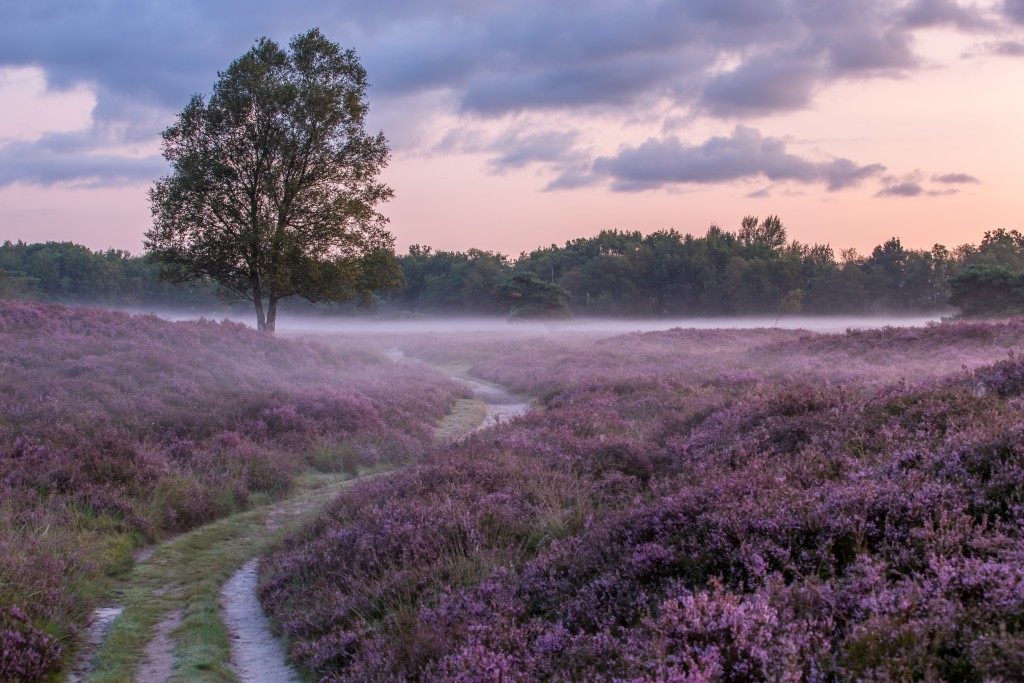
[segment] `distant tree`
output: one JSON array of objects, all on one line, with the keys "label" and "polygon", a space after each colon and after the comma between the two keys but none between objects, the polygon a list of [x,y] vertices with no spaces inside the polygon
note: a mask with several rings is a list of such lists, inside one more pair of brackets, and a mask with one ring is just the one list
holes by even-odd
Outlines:
[{"label": "distant tree", "polygon": [[172,173],[156,182],[149,195],[155,225],[146,233],[146,249],[170,280],[186,282],[205,277],[217,283],[226,297],[253,302],[259,329],[273,334],[279,300],[295,295],[314,301],[367,300],[372,292],[396,287],[400,275],[393,257],[393,237],[385,230],[386,220],[375,207],[392,196],[392,190],[377,179],[390,154],[383,134],[369,135],[364,131],[366,75],[353,50],[343,50],[315,29],[291,39],[288,52],[264,37],[220,74],[208,102],[196,95],[163,134],[165,158],[172,163]]},{"label": "distant tree", "polygon": [[403,274],[404,287],[389,298],[390,304],[409,311],[449,313],[454,314],[493,314],[506,309],[495,297],[495,286],[512,270],[507,258],[499,253],[470,248],[467,252],[434,251],[429,247],[413,244],[406,255],[399,256],[397,260]]},{"label": "distant tree", "polygon": [[[942,288],[935,280],[941,276],[942,267],[936,265],[932,251],[923,250],[908,250],[903,272],[902,291],[902,303],[906,309],[918,311],[933,310],[941,306],[948,299],[948,294],[941,295]],[[943,296],[940,301],[936,299],[939,295]]]},{"label": "distant tree", "polygon": [[979,264],[995,265],[1004,267],[1011,271],[1019,271],[1024,270],[1024,236],[1018,230],[1006,230],[1001,228],[991,231],[986,231],[978,248],[976,257],[972,261]]},{"label": "distant tree", "polygon": [[874,313],[891,312],[902,309],[904,300],[904,270],[909,255],[896,236],[875,247],[870,256],[863,263],[862,268],[868,277],[868,284],[872,298],[872,308]]},{"label": "distant tree", "polygon": [[192,283],[187,287],[177,287],[160,280],[157,266],[143,257],[134,257],[122,250],[91,251],[86,247],[69,242],[24,243],[7,241],[0,245],[0,267],[7,272],[6,297],[66,303],[128,307],[191,309],[212,313],[223,305],[215,299],[213,287],[200,281]]},{"label": "distant tree", "polygon": [[646,261],[644,287],[652,306],[652,314],[659,315],[679,314],[684,311],[691,293],[687,283],[691,279],[692,263],[689,257],[692,250],[692,236],[687,240],[675,230],[671,229],[666,231],[655,231],[644,238],[643,251]]},{"label": "distant tree", "polygon": [[1024,273],[1011,271],[1004,266],[996,265],[969,265],[952,277],[949,283],[951,290],[949,303],[961,309],[961,313],[966,317],[994,317],[1024,314]]},{"label": "distant tree", "polygon": [[842,265],[851,264],[849,263],[856,264],[864,260],[856,248],[850,247],[852,248],[845,248],[840,250],[840,257]]},{"label": "distant tree", "polygon": [[471,248],[467,253],[467,261],[461,274],[461,287],[462,305],[466,311],[479,314],[486,313],[496,313],[501,309],[496,306],[494,294],[498,283],[509,274],[510,267],[505,256],[498,253]]},{"label": "distant tree", "polygon": [[737,237],[745,252],[745,256],[765,258],[779,253],[787,243],[787,233],[779,217],[771,214],[759,223],[757,216],[746,216],[741,222]]},{"label": "distant tree", "polygon": [[951,268],[954,273],[963,267],[972,263],[978,252],[977,246],[968,243],[964,243],[953,248],[950,255],[952,261]]},{"label": "distant tree", "polygon": [[937,244],[932,246],[931,255],[932,274],[931,283],[931,302],[935,308],[947,306],[951,293],[949,281],[955,272],[956,264],[953,252],[943,245]]},{"label": "distant tree", "polygon": [[511,318],[562,318],[569,317],[568,294],[564,288],[554,283],[546,282],[532,273],[516,273],[497,285],[497,294],[508,304]]}]

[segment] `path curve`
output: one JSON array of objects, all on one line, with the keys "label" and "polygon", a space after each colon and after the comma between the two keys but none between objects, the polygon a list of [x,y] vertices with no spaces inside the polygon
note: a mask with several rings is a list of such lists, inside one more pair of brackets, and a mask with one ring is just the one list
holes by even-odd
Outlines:
[{"label": "path curve", "polygon": [[486,411],[486,418],[474,431],[478,431],[507,421],[524,414],[530,410],[530,406],[515,397],[502,387],[477,380],[464,378],[453,378],[468,386],[473,392],[475,397],[485,405]]},{"label": "path curve", "polygon": [[[296,671],[287,663],[285,648],[279,639],[274,636],[256,593],[258,579],[256,569],[258,559],[254,558],[244,565],[223,587],[221,593],[221,605],[225,624],[231,637],[231,666],[241,681],[258,681],[262,683],[299,683],[301,679]],[[530,407],[501,387],[476,380],[455,377],[454,379],[468,386],[487,409],[485,417],[475,432],[509,420],[528,411]],[[405,358],[399,350],[392,350],[386,354],[396,362]]]},{"label": "path curve", "polygon": [[[456,376],[451,378],[469,387],[476,398],[483,403],[486,409],[486,415],[483,422],[472,431],[478,431],[501,423],[526,413],[530,410],[530,406],[516,397],[501,386],[481,380]],[[415,362],[423,362],[416,359],[410,359],[400,349],[392,348],[384,352],[386,356],[395,362],[411,360]]]}]

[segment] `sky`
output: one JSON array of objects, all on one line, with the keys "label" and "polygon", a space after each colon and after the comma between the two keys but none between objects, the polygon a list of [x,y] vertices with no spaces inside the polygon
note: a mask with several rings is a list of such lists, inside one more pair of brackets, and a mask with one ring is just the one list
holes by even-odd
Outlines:
[{"label": "sky", "polygon": [[356,50],[370,80],[368,129],[386,134],[393,154],[384,176],[396,197],[383,208],[400,253],[413,243],[447,250],[486,249],[511,255],[612,229],[651,231],[669,229],[701,236],[712,223],[734,231],[744,216],[779,215],[793,240],[867,251],[894,235],[911,248],[978,243],[986,230],[1024,228],[1024,0],[558,0],[300,0],[284,3],[262,0],[4,0],[4,20],[0,25],[0,240],[71,240],[98,250],[111,247],[139,253],[150,218],[147,189],[170,168],[161,156],[160,135],[195,93],[208,95],[219,73],[264,35],[286,46],[291,37],[317,26],[332,41]]}]

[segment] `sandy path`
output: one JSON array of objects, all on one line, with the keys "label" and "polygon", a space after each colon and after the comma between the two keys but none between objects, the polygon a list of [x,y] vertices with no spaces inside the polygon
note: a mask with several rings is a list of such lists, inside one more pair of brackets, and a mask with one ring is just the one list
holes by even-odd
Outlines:
[{"label": "sandy path", "polygon": [[232,638],[232,668],[241,681],[259,681],[265,683],[300,683],[300,677],[286,662],[285,646],[271,633],[269,622],[263,611],[256,594],[257,580],[256,566],[258,560],[253,558],[227,582],[221,592],[221,603],[225,623]]},{"label": "sandy path", "polygon": [[[225,624],[232,638],[231,666],[241,681],[257,681],[269,683],[289,683],[302,681],[299,675],[287,664],[285,648],[272,634],[269,623],[256,596],[257,575],[256,570],[257,559],[251,559],[222,587],[221,606]],[[163,683],[171,678],[174,668],[174,642],[172,634],[180,626],[182,615],[181,610],[175,610],[164,617],[156,626],[153,637],[146,646],[144,661],[134,680],[149,683]],[[529,406],[498,386],[481,381],[462,378],[455,378],[469,387],[486,409],[484,419],[475,429],[480,430],[509,420],[528,411]],[[86,641],[66,680],[70,683],[83,683],[88,680],[98,650],[122,607],[108,607],[95,610]],[[336,495],[337,490],[326,490],[320,495],[298,501],[288,501],[269,513],[267,519],[268,532],[278,528],[287,518],[305,513]],[[141,551],[135,561],[145,562],[155,549],[149,548]],[[406,360],[399,350],[387,354],[397,361]]]},{"label": "sandy path", "polygon": [[[476,429],[481,430],[501,423],[528,412],[530,407],[500,386],[473,379],[461,377],[451,378],[466,385],[473,391],[475,397],[486,406],[486,416],[484,420]],[[396,348],[385,350],[385,355],[395,362],[410,360],[402,351]]]}]

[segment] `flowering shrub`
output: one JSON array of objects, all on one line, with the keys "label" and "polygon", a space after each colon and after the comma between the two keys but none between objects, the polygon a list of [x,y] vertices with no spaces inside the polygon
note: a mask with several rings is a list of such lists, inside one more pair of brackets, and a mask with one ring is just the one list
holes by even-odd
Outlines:
[{"label": "flowering shrub", "polygon": [[657,680],[662,681],[835,680],[1007,680],[1018,677],[1024,653],[1024,359],[1006,353],[1024,341],[1024,324],[1014,321],[824,335],[779,331],[673,331],[611,338],[554,336],[542,339],[407,339],[407,351],[449,363],[466,354],[475,374],[544,398],[544,408],[431,454],[402,473],[354,487],[261,565],[261,598],[290,640],[292,658],[326,680]]},{"label": "flowering shrub", "polygon": [[364,346],[339,351],[306,342],[270,338],[237,324],[211,322],[169,323],[152,316],[130,316],[108,311],[0,301],[0,635],[0,680],[35,680],[60,667],[60,653],[73,650],[91,608],[88,587],[97,575],[128,565],[131,547],[171,532],[182,531],[245,507],[253,494],[282,495],[297,472],[313,462],[316,448],[325,444],[344,451],[348,470],[385,461],[410,462],[424,454],[433,426],[466,390],[440,375],[418,366],[400,367]]},{"label": "flowering shrub", "polygon": [[0,680],[9,681],[26,681],[42,679],[57,669],[62,648],[56,639],[35,627],[25,613],[17,607],[0,607],[0,641],[3,655],[0,659]]}]

